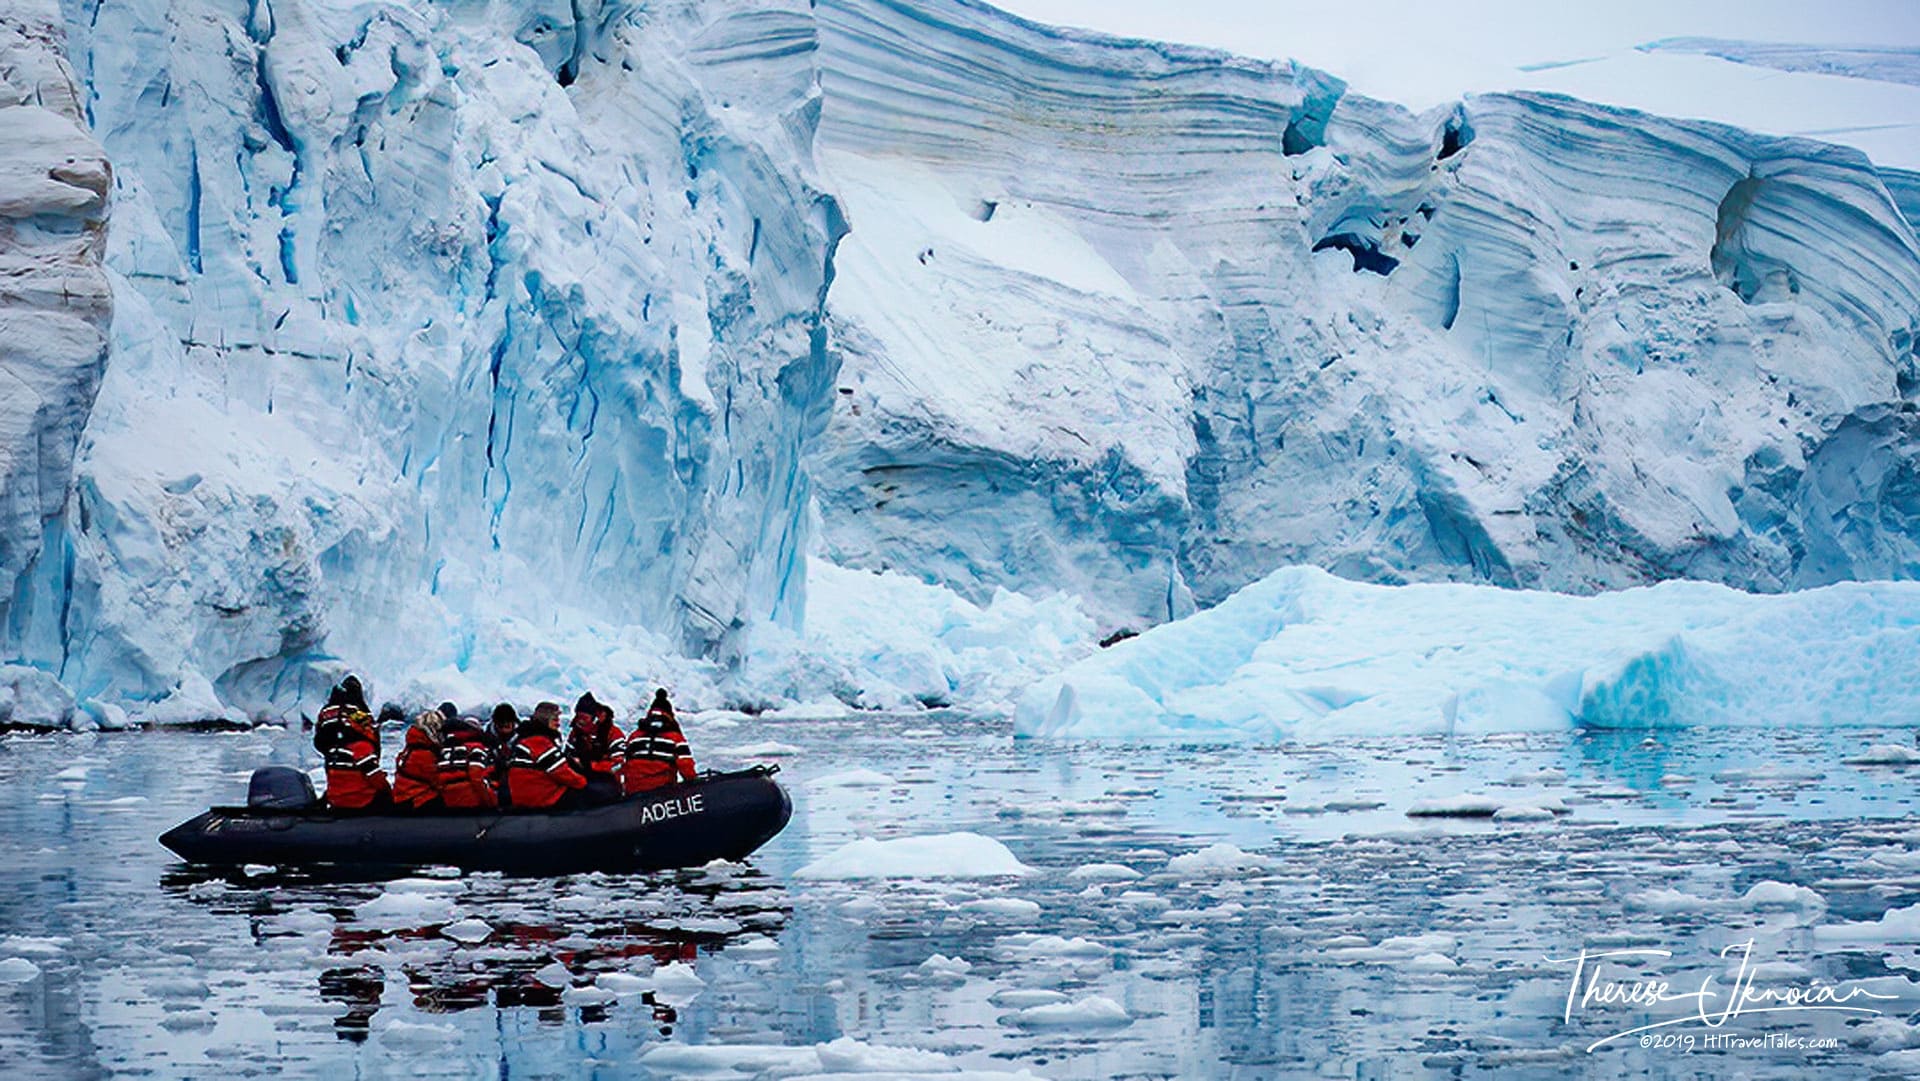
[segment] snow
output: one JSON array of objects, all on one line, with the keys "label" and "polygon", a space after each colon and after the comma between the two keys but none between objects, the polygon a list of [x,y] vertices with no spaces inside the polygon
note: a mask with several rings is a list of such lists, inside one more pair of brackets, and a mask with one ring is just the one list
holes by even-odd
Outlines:
[{"label": "snow", "polygon": [[894,878],[983,878],[1026,875],[1030,872],[1005,845],[994,839],[970,831],[879,840],[865,837],[851,842],[795,871],[795,877],[805,879],[844,880]]},{"label": "snow", "polygon": [[[1911,168],[1919,164],[1911,136],[1916,100],[1893,92],[1898,86],[1847,85],[1854,80],[1909,84],[1920,29],[1894,5],[1858,0],[1811,7],[1793,2],[1672,4],[1643,0],[1603,5],[1538,5],[1519,0],[1479,0],[1472,19],[1436,20],[1416,0],[1367,0],[1335,9],[1301,0],[1247,6],[1242,0],[1206,0],[1173,8],[1138,0],[1007,0],[1003,7],[1025,16],[1131,36],[1189,42],[1322,67],[1366,93],[1425,109],[1473,92],[1523,90],[1553,91],[1670,115],[1695,116],[1783,134],[1818,127],[1834,140],[1862,147],[1885,164]],[[1354,26],[1414,26],[1421,32],[1355,34]],[[1860,42],[1857,47],[1809,44],[1815,42]]]},{"label": "snow", "polygon": [[[349,667],[403,702],[525,700],[588,688],[630,709],[661,684],[687,705],[998,708],[1111,633],[1181,618],[1292,562],[1379,582],[1462,580],[1586,593],[1686,575],[1764,591],[1911,574],[1920,546],[1906,485],[1916,444],[1903,404],[1920,292],[1919,181],[1841,147],[1609,105],[1719,73],[1724,112],[1670,108],[1787,133],[1858,126],[1859,110],[1897,108],[1908,129],[1841,135],[1909,149],[1914,104],[1897,62],[1719,44],[1695,52],[1609,38],[1606,63],[1545,67],[1503,87],[1592,90],[1602,103],[1490,89],[1477,75],[1405,108],[1356,93],[1335,71],[1043,27],[961,0],[568,5],[320,4],[280,18],[202,0],[59,6],[36,0],[7,21],[0,216],[46,223],[6,252],[10,339],[0,431],[0,713],[79,726],[292,716]],[[1569,688],[1520,672],[1518,684],[1462,687],[1446,725],[1480,730],[1554,724]],[[1392,35],[1416,74],[1480,66],[1427,40],[1473,21],[1420,19],[1426,33]],[[1293,686],[1305,722],[1367,706],[1331,677]],[[1559,61],[1556,37],[1501,67]],[[1343,15],[1304,21],[1355,40]]]},{"label": "snow", "polygon": [[[1906,583],[1845,584],[1781,595],[1751,595],[1708,583],[1676,582],[1586,597],[1463,585],[1378,586],[1342,580],[1314,568],[1290,567],[1276,572],[1209,610],[1150,631],[1036,683],[1020,698],[1015,725],[1027,737],[1265,740],[1401,733],[1471,733],[1697,725],[1902,725],[1920,723],[1920,707],[1904,674],[1920,664],[1920,585]],[[1493,813],[1508,801],[1490,797],[1415,807],[1416,813]]]}]

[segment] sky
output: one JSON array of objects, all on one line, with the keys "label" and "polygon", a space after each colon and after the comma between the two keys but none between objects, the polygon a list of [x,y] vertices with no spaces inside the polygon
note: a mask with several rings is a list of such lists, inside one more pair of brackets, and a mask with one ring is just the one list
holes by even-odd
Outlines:
[{"label": "sky", "polygon": [[1880,164],[1920,169],[1920,87],[1835,76],[1782,72],[1696,55],[1640,53],[1633,46],[1662,38],[1694,36],[1820,44],[1920,47],[1920,0],[1607,0],[1597,3],[1564,3],[1557,0],[1466,0],[1441,9],[1431,0],[1030,0],[997,0],[1000,7],[1037,21],[1214,47],[1256,57],[1294,59],[1340,76],[1356,91],[1423,109],[1474,92],[1519,89],[1554,91],[1670,115],[1705,118],[1779,134],[1809,134],[1862,147]]}]

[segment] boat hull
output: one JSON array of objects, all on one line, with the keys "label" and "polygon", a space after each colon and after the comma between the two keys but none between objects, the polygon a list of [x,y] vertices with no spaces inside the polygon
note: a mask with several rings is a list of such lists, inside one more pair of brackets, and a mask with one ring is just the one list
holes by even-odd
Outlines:
[{"label": "boat hull", "polygon": [[439,865],[519,873],[561,873],[586,870],[638,871],[697,866],[715,859],[740,860],[777,835],[791,817],[791,801],[767,768],[713,775],[630,797],[610,805],[569,812],[426,812],[402,814],[340,813],[321,808],[299,811],[252,808],[213,808],[161,836],[161,843],[190,863],[220,865],[264,864],[277,866],[412,867]]}]

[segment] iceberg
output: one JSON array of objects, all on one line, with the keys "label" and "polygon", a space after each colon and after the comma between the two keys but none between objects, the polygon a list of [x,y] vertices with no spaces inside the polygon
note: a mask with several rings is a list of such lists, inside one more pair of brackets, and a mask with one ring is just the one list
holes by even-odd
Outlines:
[{"label": "iceberg", "polygon": [[1691,725],[1920,726],[1920,583],[1846,583],[1788,594],[1755,595],[1703,582],[1670,582],[1587,597],[1463,584],[1376,585],[1342,580],[1313,567],[1280,569],[1205,612],[1148,631],[1035,683],[1018,700],[1015,728],[1020,737],[1230,741],[1324,740],[1346,736],[1652,728]]}]

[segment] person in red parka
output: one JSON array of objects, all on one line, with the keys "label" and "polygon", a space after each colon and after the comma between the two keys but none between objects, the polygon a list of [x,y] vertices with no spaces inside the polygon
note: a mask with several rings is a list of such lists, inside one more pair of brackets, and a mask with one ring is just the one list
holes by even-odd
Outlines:
[{"label": "person in red parka", "polygon": [[349,675],[330,692],[328,701],[317,716],[314,740],[316,748],[321,752],[326,776],[325,803],[338,810],[362,810],[382,808],[391,803],[387,777],[381,766],[378,727],[366,707],[363,689],[357,677]]},{"label": "person in red parka", "polygon": [[459,810],[491,810],[500,806],[493,780],[493,755],[488,737],[477,720],[458,716],[450,704],[443,703],[441,713],[445,719],[444,738],[440,758],[440,793],[446,807]]},{"label": "person in red parka", "polygon": [[582,797],[573,794],[586,787],[586,779],[569,765],[558,741],[559,705],[552,702],[540,702],[531,718],[521,725],[512,749],[508,773],[508,789],[511,805],[517,810],[566,810],[581,803]]},{"label": "person in red parka", "polygon": [[441,805],[441,757],[444,740],[443,733],[444,719],[438,709],[423,712],[416,716],[406,733],[403,747],[397,759],[392,794],[395,804],[405,809],[418,810]]},{"label": "person in red parka", "polygon": [[696,766],[665,689],[659,688],[645,716],[626,740],[623,771],[624,790],[629,794],[646,791],[681,781],[692,781],[696,776]]},{"label": "person in red parka", "polygon": [[587,780],[584,797],[588,803],[601,804],[619,801],[623,793],[622,770],[625,736],[615,723],[613,709],[598,702],[589,691],[580,697],[567,739],[566,752],[569,764]]}]

